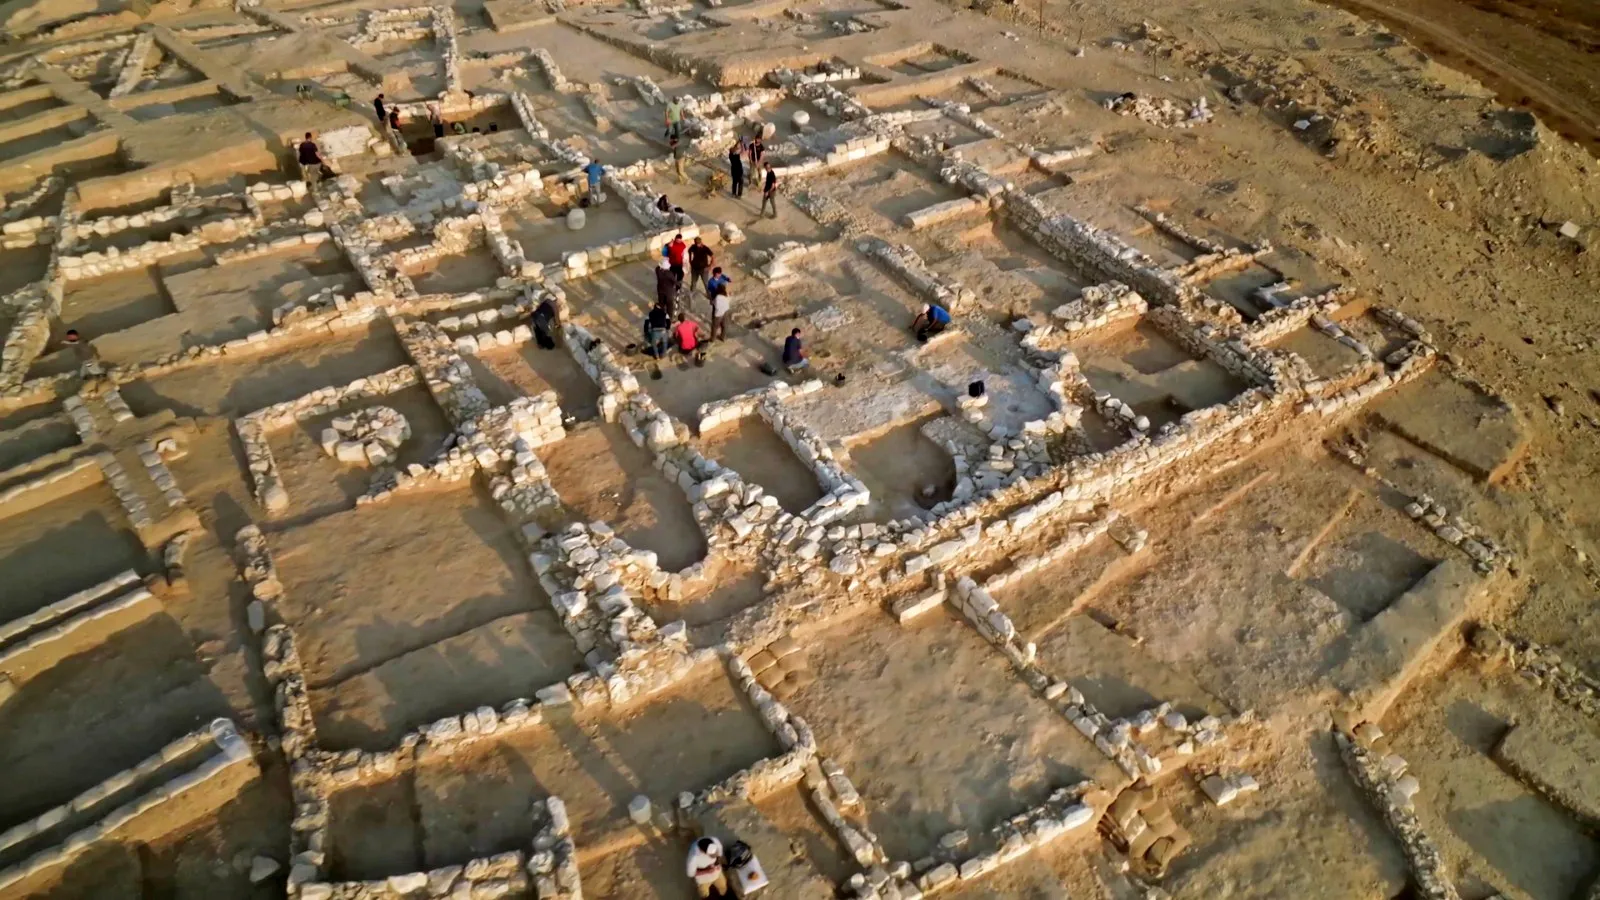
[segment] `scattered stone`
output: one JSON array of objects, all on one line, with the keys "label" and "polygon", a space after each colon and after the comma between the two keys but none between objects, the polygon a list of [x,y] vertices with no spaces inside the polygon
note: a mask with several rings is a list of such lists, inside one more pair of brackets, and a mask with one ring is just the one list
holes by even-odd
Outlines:
[{"label": "scattered stone", "polygon": [[278,861],[264,856],[255,856],[251,863],[249,871],[249,879],[252,884],[258,884],[277,873],[282,867]]}]

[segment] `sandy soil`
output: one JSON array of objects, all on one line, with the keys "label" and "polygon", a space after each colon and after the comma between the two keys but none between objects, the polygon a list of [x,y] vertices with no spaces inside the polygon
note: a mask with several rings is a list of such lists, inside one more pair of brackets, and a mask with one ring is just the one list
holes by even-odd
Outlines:
[{"label": "sandy soil", "polygon": [[437,457],[446,436],[453,430],[425,387],[419,385],[363,403],[349,406],[337,412],[311,418],[269,434],[268,441],[291,502],[286,514],[290,519],[317,516],[354,507],[356,499],[367,491],[377,471],[373,466],[342,463],[327,454],[320,445],[321,433],[335,417],[375,406],[386,406],[403,415],[411,428],[411,437],[400,446],[394,466],[398,468],[414,464],[425,464]]},{"label": "sandy soil", "polygon": [[364,332],[324,342],[318,342],[236,362],[188,368],[131,383],[122,389],[125,399],[136,414],[145,415],[160,409],[171,409],[181,415],[240,415],[303,395],[320,387],[346,383],[408,362],[388,324],[379,322]]},{"label": "sandy soil", "polygon": [[782,508],[793,514],[800,514],[822,497],[822,490],[815,475],[766,422],[757,416],[750,416],[719,427],[701,438],[701,452],[740,473],[745,480],[760,485],[765,491],[778,499]]},{"label": "sandy soil", "polygon": [[697,638],[709,643],[722,637],[725,620],[760,601],[765,595],[765,576],[757,567],[720,560],[708,566],[708,575],[701,587],[687,591],[678,603],[662,600],[650,605],[650,613],[660,622],[669,622],[681,619],[691,626],[711,626],[706,629],[697,629]]},{"label": "sandy soil", "polygon": [[502,403],[520,396],[532,396],[551,390],[556,391],[563,414],[579,420],[590,420],[598,415],[599,389],[567,351],[559,347],[552,350],[542,350],[532,343],[518,348],[508,348],[484,353],[470,361],[476,380],[493,402]]},{"label": "sandy soil", "polygon": [[[698,422],[698,411],[703,404],[727,398],[768,384],[772,379],[760,371],[759,365],[769,359],[770,349],[748,334],[733,333],[736,326],[730,326],[730,339],[710,344],[704,365],[696,366],[680,360],[660,368],[664,377],[643,382],[645,389],[662,409],[681,421],[692,424]],[[710,325],[703,301],[697,301],[695,318],[708,333]]]},{"label": "sandy soil", "polygon": [[[108,774],[140,762],[180,734],[197,729],[216,716],[229,713],[223,694],[207,681],[204,667],[195,657],[192,645],[173,619],[160,614],[26,683],[5,708],[9,720],[29,722],[27,729],[9,728],[0,733],[0,759],[11,774],[0,788],[0,820],[6,827],[26,820],[95,785]],[[142,712],[131,721],[123,714],[131,708]],[[63,694],[75,698],[71,705],[58,702]]]},{"label": "sandy soil", "polygon": [[108,486],[96,484],[21,515],[0,518],[0,584],[6,585],[0,608],[7,621],[101,582],[131,568],[143,574],[151,570],[146,552],[129,529],[126,517]]},{"label": "sandy soil", "polygon": [[[329,687],[405,654],[471,630],[503,616],[549,608],[507,526],[492,504],[469,486],[440,493],[418,495],[387,504],[355,508],[271,535],[270,540],[288,595],[294,599],[288,609],[302,642],[301,652],[312,687]],[[540,686],[565,673],[569,660],[565,634],[553,635],[559,645],[546,663],[552,671],[528,679],[529,686]],[[397,679],[390,692],[404,693],[404,683]]]},{"label": "sandy soil", "polygon": [[492,254],[485,248],[474,248],[463,253],[444,257],[424,269],[409,272],[419,292],[426,293],[461,293],[493,287],[498,268]]},{"label": "sandy soil", "polygon": [[69,419],[57,416],[32,420],[16,428],[0,431],[0,472],[53,452],[78,444],[81,438]]},{"label": "sandy soil", "polygon": [[1565,138],[1600,151],[1600,135],[1595,126],[1600,108],[1600,96],[1593,79],[1593,54],[1600,49],[1600,20],[1591,4],[1558,0],[1445,0],[1403,5],[1365,0],[1336,0],[1336,4],[1358,15],[1385,24],[1446,65],[1468,73],[1490,87],[1507,106],[1529,110]]},{"label": "sandy soil", "polygon": [[541,453],[551,481],[573,521],[606,521],[631,545],[656,552],[663,570],[678,571],[705,557],[706,546],[683,492],[653,467],[649,452],[635,445],[620,425],[593,422],[570,429],[567,438]]},{"label": "sandy soil", "polygon": [[626,803],[641,792],[659,803],[670,803],[680,790],[698,790],[763,757],[777,754],[772,738],[721,671],[708,671],[704,677],[690,679],[677,690],[621,715],[557,717],[542,732],[503,741],[445,763],[421,767],[416,776],[416,804],[427,862],[462,859],[525,846],[532,837],[527,815],[528,803],[554,792],[565,800],[579,846],[604,847],[610,834],[627,826]]},{"label": "sandy soil", "polygon": [[62,305],[64,327],[76,329],[87,340],[128,328],[175,311],[165,293],[154,267],[111,275],[76,285]]},{"label": "sandy soil", "polygon": [[250,784],[232,801],[213,814],[198,821],[183,835],[148,844],[104,843],[92,848],[70,867],[50,896],[62,900],[135,900],[152,895],[183,896],[215,893],[242,900],[262,900],[283,894],[282,877],[273,877],[255,885],[248,879],[253,859],[274,854],[287,839],[287,785],[279,775]]},{"label": "sandy soil", "polygon": [[314,703],[323,710],[322,739],[330,746],[386,746],[398,740],[407,729],[465,709],[487,704],[497,706],[561,679],[581,667],[581,656],[551,610],[542,608],[500,617],[461,633],[386,660],[314,693]]},{"label": "sandy soil", "polygon": [[[819,680],[796,695],[789,704],[813,726],[819,742],[850,775],[870,808],[869,823],[893,858],[912,860],[928,855],[941,835],[961,827],[977,833],[1037,802],[1054,789],[1100,775],[1109,763],[1087,745],[1064,718],[1048,715],[1049,708],[1013,678],[1008,664],[971,631],[941,611],[905,630],[885,619],[872,617],[808,641],[808,659]],[[882,710],[895,709],[893,722],[882,719]]]},{"label": "sandy soil", "polygon": [[849,448],[849,469],[867,485],[872,498],[869,516],[877,521],[925,515],[930,507],[951,497],[956,481],[954,462],[947,451],[924,435],[921,421],[898,426]]},{"label": "sandy soil", "polygon": [[854,863],[838,844],[834,836],[820,820],[810,806],[803,789],[796,787],[762,798],[756,806],[760,814],[788,837],[792,854],[836,882],[846,880],[854,869]]},{"label": "sandy soil", "polygon": [[1411,762],[1415,774],[1428,785],[1419,806],[1421,815],[1459,875],[1464,890],[1503,890],[1507,896],[1533,898],[1578,896],[1600,864],[1600,844],[1569,814],[1498,766],[1490,754],[1511,723],[1539,711],[1594,729],[1548,695],[1523,681],[1480,674],[1469,665],[1446,674],[1423,696],[1420,692],[1391,716],[1400,726],[1393,736],[1393,749]]},{"label": "sandy soil", "polygon": [[[1253,708],[1275,715],[1287,699],[1315,686],[1339,654],[1338,645],[1365,613],[1348,607],[1319,590],[1315,577],[1302,572],[1304,558],[1320,549],[1328,528],[1353,515],[1350,499],[1356,483],[1330,459],[1306,457],[1266,478],[1257,478],[1265,469],[1242,466],[1167,508],[1149,511],[1159,562],[1098,590],[1084,608],[1146,641],[1161,661],[1181,664],[1212,692],[1238,710]],[[1380,554],[1422,538],[1407,526],[1403,513],[1372,504],[1372,517],[1357,534],[1372,534],[1363,549]],[[1391,581],[1378,588],[1387,602],[1411,584],[1405,581]],[[1271,607],[1236,599],[1263,595],[1279,598]],[[1231,560],[1225,567],[1206,564],[1218,558]],[[1155,536],[1170,527],[1170,541]]]}]

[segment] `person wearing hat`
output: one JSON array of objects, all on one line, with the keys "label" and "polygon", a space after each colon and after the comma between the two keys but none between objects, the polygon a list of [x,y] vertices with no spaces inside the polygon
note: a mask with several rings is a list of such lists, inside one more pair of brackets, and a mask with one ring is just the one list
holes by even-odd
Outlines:
[{"label": "person wearing hat", "polygon": [[657,303],[665,308],[669,314],[675,312],[677,295],[679,288],[679,278],[672,268],[669,258],[665,255],[660,258],[655,274],[656,282]]}]

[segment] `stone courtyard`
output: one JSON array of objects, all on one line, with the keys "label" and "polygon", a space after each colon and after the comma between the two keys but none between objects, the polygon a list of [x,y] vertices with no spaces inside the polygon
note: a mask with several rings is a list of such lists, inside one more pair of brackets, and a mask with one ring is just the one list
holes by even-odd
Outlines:
[{"label": "stone courtyard", "polygon": [[[1498,624],[1528,536],[1476,517],[1530,452],[1523,416],[1415,317],[1349,282],[1345,266],[1261,238],[1240,206],[1121,168],[1112,134],[1213,128],[1206,105],[1102,105],[1070,76],[1071,50],[929,0],[587,4],[524,0],[429,6],[239,1],[231,8],[195,4],[133,25],[112,13],[46,31],[0,55],[0,270],[0,885],[0,897],[693,898],[683,856],[702,833],[751,844],[778,898],[1600,898],[1600,686],[1577,659]],[[640,330],[663,246],[676,235],[704,240],[732,280],[729,330],[701,362],[647,357]],[[780,188],[775,217],[709,183],[738,136],[762,133]],[[682,98],[686,181],[676,174],[663,129],[668,98]],[[308,185],[293,159],[309,130],[336,174]],[[908,326],[925,303],[948,307],[955,326],[921,343]],[[800,328],[813,365],[801,373],[778,366],[784,337]],[[545,301],[559,312],[557,347],[539,347],[529,317]],[[370,106],[380,90],[403,117],[398,131],[378,126]],[[601,203],[587,203],[582,165],[605,164]],[[426,104],[469,131],[434,138]],[[708,303],[691,291],[688,314],[709,328]]]}]

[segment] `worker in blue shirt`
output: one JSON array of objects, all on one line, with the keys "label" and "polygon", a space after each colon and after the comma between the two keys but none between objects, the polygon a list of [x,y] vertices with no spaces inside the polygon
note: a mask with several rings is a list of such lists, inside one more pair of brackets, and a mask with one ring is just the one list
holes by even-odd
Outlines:
[{"label": "worker in blue shirt", "polygon": [[587,177],[588,196],[592,204],[599,204],[601,183],[605,168],[597,159],[591,159],[583,169]]},{"label": "worker in blue shirt", "polygon": [[911,327],[918,341],[925,342],[933,336],[945,330],[951,324],[951,317],[948,311],[938,304],[930,301],[914,319]]},{"label": "worker in blue shirt", "polygon": [[719,290],[725,289],[731,281],[721,267],[717,266],[712,268],[710,277],[706,280],[705,289],[706,295],[708,299],[714,298]]}]

